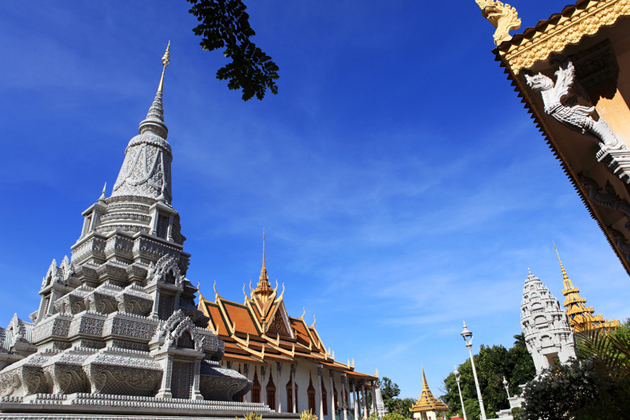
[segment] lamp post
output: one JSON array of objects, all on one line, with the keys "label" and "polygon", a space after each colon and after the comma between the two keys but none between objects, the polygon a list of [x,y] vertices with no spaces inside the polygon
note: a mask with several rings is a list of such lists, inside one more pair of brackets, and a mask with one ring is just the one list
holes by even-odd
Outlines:
[{"label": "lamp post", "polygon": [[482,395],[480,389],[475,367],[473,354],[471,349],[472,345],[472,341],[473,335],[471,331],[467,329],[466,325],[464,320],[464,328],[461,334],[466,343],[466,347],[468,348],[476,387],[481,414],[480,419],[482,420],[486,420],[486,415],[483,403]]},{"label": "lamp post", "polygon": [[456,379],[457,384],[459,393],[462,410],[464,418],[464,420],[467,420],[464,404],[460,386],[460,374],[456,367],[453,373]]},{"label": "lamp post", "polygon": [[510,396],[508,382],[504,375],[502,382],[506,391],[508,399],[509,401]]}]

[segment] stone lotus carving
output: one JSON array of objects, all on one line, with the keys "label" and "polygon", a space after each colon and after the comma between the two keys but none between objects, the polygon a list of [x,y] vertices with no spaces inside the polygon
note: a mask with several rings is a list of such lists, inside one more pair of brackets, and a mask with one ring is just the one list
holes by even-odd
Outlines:
[{"label": "stone lotus carving", "polygon": [[557,60],[560,64],[555,74],[557,78],[555,84],[552,79],[540,73],[533,76],[525,75],[528,84],[532,90],[540,92],[544,103],[544,111],[562,124],[589,136],[602,143],[608,148],[613,149],[626,148],[618,139],[605,120],[601,116],[596,120],[592,117],[597,115],[594,107],[578,105],[576,96],[569,97],[569,90],[573,85],[575,77],[575,71],[573,63],[569,60],[561,56],[557,56]]},{"label": "stone lotus carving", "polygon": [[484,17],[489,20],[496,29],[496,30],[493,36],[494,42],[497,46],[503,42],[512,38],[508,31],[519,29],[521,25],[521,21],[515,8],[506,3],[506,5],[500,1],[490,0],[476,0],[476,2],[480,8]]}]

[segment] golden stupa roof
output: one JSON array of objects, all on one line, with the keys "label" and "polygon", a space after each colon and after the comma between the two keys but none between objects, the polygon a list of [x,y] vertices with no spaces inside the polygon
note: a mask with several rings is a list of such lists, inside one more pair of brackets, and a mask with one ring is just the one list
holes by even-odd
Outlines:
[{"label": "golden stupa roof", "polygon": [[416,402],[410,410],[410,412],[421,412],[419,413],[430,411],[439,412],[448,410],[448,407],[443,403],[434,397],[431,392],[427,383],[424,371],[422,367],[423,387],[421,396]]},{"label": "golden stupa roof", "polygon": [[586,307],[586,299],[579,295],[579,289],[575,287],[569,278],[559,256],[558,251],[554,242],[554,247],[559,261],[563,277],[563,295],[566,297],[563,305],[566,308],[570,323],[570,326],[574,332],[578,332],[593,329],[605,328],[608,329],[619,327],[620,323],[618,320],[606,321],[602,315],[593,315],[595,311],[593,307]]}]

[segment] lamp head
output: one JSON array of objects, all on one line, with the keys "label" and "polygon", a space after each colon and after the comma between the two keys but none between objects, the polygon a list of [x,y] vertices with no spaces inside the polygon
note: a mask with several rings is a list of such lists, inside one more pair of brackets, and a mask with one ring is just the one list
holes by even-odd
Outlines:
[{"label": "lamp head", "polygon": [[472,339],[473,335],[473,333],[469,330],[468,329],[464,320],[464,324],[463,326],[464,328],[461,334],[464,340],[468,343],[469,339]]}]

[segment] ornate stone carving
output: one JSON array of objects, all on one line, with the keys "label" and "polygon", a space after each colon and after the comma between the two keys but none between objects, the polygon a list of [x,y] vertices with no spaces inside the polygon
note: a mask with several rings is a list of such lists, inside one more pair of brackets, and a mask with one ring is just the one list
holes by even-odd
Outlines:
[{"label": "ornate stone carving", "polygon": [[147,342],[154,336],[158,322],[148,318],[127,313],[118,313],[110,314],[104,325],[104,336],[115,336],[145,340]]},{"label": "ornate stone carving", "polygon": [[130,285],[121,292],[117,294],[115,298],[118,303],[118,311],[123,312],[146,316],[151,311],[153,304],[153,300],[149,294],[144,291],[140,286]]},{"label": "ornate stone carving", "polygon": [[519,19],[516,9],[508,4],[505,4],[497,0],[476,0],[476,2],[480,8],[484,17],[489,20],[496,29],[496,30],[493,36],[495,45],[499,45],[504,41],[510,40],[512,38],[508,31],[519,29],[521,25],[521,19]]},{"label": "ornate stone carving", "polygon": [[630,0],[610,0],[593,2],[586,8],[574,8],[570,15],[564,14],[559,16],[548,25],[544,25],[528,38],[522,38],[519,43],[515,43],[501,53],[514,73],[518,74],[524,68],[529,68],[539,61],[547,60],[552,53],[560,53],[569,45],[579,43],[584,36],[593,35],[599,31],[602,27],[614,25],[620,17],[630,16]]},{"label": "ornate stone carving", "polygon": [[178,259],[170,255],[165,255],[159,259],[155,267],[151,266],[147,275],[150,283],[167,284],[171,284],[177,287],[183,287],[184,276],[181,273],[178,263]]},{"label": "ornate stone carving", "polygon": [[[602,189],[596,181],[580,173],[578,177],[581,185],[587,189],[588,197],[595,203],[601,206],[615,210],[618,210],[625,214],[630,219],[630,203],[625,198],[621,198],[616,192],[610,181],[607,180],[604,188],[605,192],[602,192]],[[630,229],[630,221],[625,226],[626,229]]]},{"label": "ornate stone carving", "polygon": [[594,107],[589,107],[577,105],[577,98],[573,96],[567,99],[569,91],[573,84],[575,75],[573,63],[564,57],[558,56],[559,68],[556,72],[557,80],[555,84],[550,78],[540,73],[533,76],[525,75],[528,84],[532,90],[541,92],[545,112],[566,126],[591,136],[598,142],[603,143],[607,149],[625,149],[625,145],[619,142],[616,136],[601,116],[596,120],[592,117],[597,115]]},{"label": "ornate stone carving", "polygon": [[238,400],[252,388],[254,383],[239,373],[231,369],[224,368],[215,363],[205,360],[201,362],[200,381],[200,391],[205,400],[232,401]]}]

